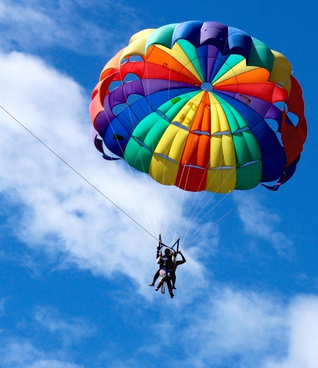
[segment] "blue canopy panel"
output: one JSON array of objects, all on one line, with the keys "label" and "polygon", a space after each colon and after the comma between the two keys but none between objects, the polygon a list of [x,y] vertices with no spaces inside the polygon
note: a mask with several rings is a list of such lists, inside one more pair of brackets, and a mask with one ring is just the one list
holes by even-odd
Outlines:
[{"label": "blue canopy panel", "polygon": [[284,148],[281,145],[275,133],[268,125],[262,116],[247,105],[239,101],[217,91],[214,91],[214,93],[230,103],[243,117],[249,127],[257,140],[261,151],[262,161],[262,175],[261,182],[270,182],[278,179],[283,173],[287,160]]},{"label": "blue canopy panel", "polygon": [[158,109],[163,104],[172,99],[185,93],[197,90],[197,87],[192,87],[182,89],[178,88],[174,89],[159,91],[141,98],[135,102],[129,105],[125,104],[125,108],[114,118],[108,127],[103,138],[105,144],[108,149],[118,156],[123,157],[126,146],[136,126],[147,116]]}]

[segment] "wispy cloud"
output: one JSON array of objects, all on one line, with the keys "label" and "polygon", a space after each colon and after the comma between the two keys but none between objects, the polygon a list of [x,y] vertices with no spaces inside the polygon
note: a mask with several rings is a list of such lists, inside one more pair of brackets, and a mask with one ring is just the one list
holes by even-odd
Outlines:
[{"label": "wispy cloud", "polygon": [[[293,242],[288,238],[284,232],[279,229],[281,221],[280,217],[275,213],[272,212],[264,206],[256,195],[252,194],[238,194],[236,193],[234,197],[237,203],[239,216],[243,224],[246,233],[257,239],[262,239],[269,242],[276,250],[281,255],[288,256]],[[244,197],[242,201],[242,196]]]},{"label": "wispy cloud", "polygon": [[85,321],[81,319],[77,318],[73,318],[67,319],[62,317],[59,312],[56,308],[48,307],[36,307],[34,314],[34,319],[38,325],[42,327],[46,330],[51,334],[59,336],[65,346],[77,341],[95,334],[97,328],[94,328]]},{"label": "wispy cloud", "polygon": [[6,300],[5,298],[1,298],[0,301],[0,317],[4,315],[5,315],[5,306]]},{"label": "wispy cloud", "polygon": [[[109,349],[99,353],[92,365],[108,362],[107,366],[115,366],[115,362],[121,367],[146,367],[151,366],[152,357],[168,360],[172,366],[195,367],[210,367],[213,361],[213,367],[223,367],[234,366],[240,368],[316,368],[318,361],[317,347],[318,335],[318,296],[305,295],[296,297],[286,303],[279,298],[269,294],[262,294],[249,290],[240,290],[227,287],[214,287],[206,290],[206,300],[196,304],[175,306],[169,311],[162,309],[159,313],[155,323],[141,326],[145,335],[149,337],[146,345],[142,346],[131,355],[118,357],[119,347],[114,346],[113,351]],[[68,342],[61,348],[56,349],[56,344],[48,350],[38,338],[44,334],[37,336],[31,333],[28,340],[22,337],[8,338],[0,335],[2,363],[4,368],[23,367],[67,367],[71,368],[88,367],[83,363],[73,363],[77,360],[75,352],[80,345],[81,340],[89,338],[94,332],[84,320],[62,317],[58,309],[47,307],[37,307],[35,311],[33,329],[41,328],[56,339],[64,340],[65,336],[69,333]]]},{"label": "wispy cloud", "polygon": [[131,6],[116,2],[105,1],[101,2],[96,1],[86,2],[78,0],[62,1],[51,2],[34,0],[30,1],[21,0],[17,2],[12,0],[6,1],[0,0],[0,27],[2,31],[1,46],[9,51],[13,47],[22,51],[42,49],[56,49],[60,47],[81,53],[87,53],[93,55],[98,55],[110,50],[118,51],[124,45],[117,45],[138,30],[139,20],[135,9]]},{"label": "wispy cloud", "polygon": [[22,322],[20,319],[16,330],[13,325],[8,328],[4,328],[0,336],[0,345],[1,367],[6,368],[24,367],[33,368],[80,368],[85,366],[73,363],[78,355],[73,350],[75,346],[82,346],[86,341],[97,333],[97,329],[93,327],[91,323],[89,324],[82,318],[63,316],[55,307],[38,307],[34,309],[33,315],[31,320],[27,319],[25,315]]},{"label": "wispy cloud", "polygon": [[84,366],[75,364],[62,358],[55,357],[53,356],[58,354],[47,353],[34,347],[31,343],[20,340],[10,340],[5,342],[3,340],[0,348],[1,360],[1,366],[4,368],[14,368],[18,367],[39,368],[84,368]]}]

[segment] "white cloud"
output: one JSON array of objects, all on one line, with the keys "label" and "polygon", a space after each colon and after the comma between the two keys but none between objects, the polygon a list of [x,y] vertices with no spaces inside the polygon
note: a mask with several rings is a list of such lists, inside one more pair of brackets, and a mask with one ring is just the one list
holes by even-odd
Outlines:
[{"label": "white cloud", "polygon": [[[140,354],[147,354],[169,359],[172,365],[177,366],[203,368],[207,367],[270,368],[316,368],[318,364],[318,297],[307,295],[295,297],[286,303],[276,296],[266,293],[262,294],[251,291],[235,290],[228,287],[214,289],[211,293],[211,288],[206,289],[206,297],[204,302],[200,302],[202,295],[197,299],[198,303],[176,308],[173,312],[174,318],[162,316],[154,328],[154,341],[161,341],[160,347],[149,344],[140,349]],[[178,351],[178,356],[175,361],[173,355],[170,349]]]},{"label": "white cloud", "polygon": [[226,288],[216,289],[214,293],[208,293],[205,302],[198,307],[185,312],[186,323],[179,337],[181,346],[186,346],[185,352],[185,366],[206,367],[212,362],[216,366],[230,366],[232,361],[241,362],[243,367],[255,367],[260,363],[268,351],[276,352],[275,346],[279,344],[281,348],[286,332],[285,309],[281,303],[268,295],[263,295],[248,291],[233,290],[226,286]]},{"label": "white cloud", "polygon": [[[140,326],[146,336],[149,336],[145,345],[140,347],[132,356],[118,356],[119,347],[114,346],[113,354],[109,349],[99,353],[98,362],[113,362],[107,365],[126,367],[145,367],[152,357],[157,357],[163,360],[169,359],[171,366],[193,367],[202,368],[208,367],[267,368],[316,368],[318,361],[318,297],[308,295],[298,296],[286,303],[279,298],[269,294],[262,294],[247,290],[232,289],[228,287],[212,288],[210,283],[205,292],[205,300],[200,294],[197,303],[185,304],[174,304],[167,310],[167,303],[162,303],[162,309],[152,326],[144,320],[147,325]],[[3,368],[28,367],[61,367],[74,368],[83,367],[73,363],[74,350],[82,339],[89,337],[94,331],[83,320],[63,318],[56,309],[39,307],[35,310],[34,319],[37,324],[36,329],[43,328],[53,337],[64,342],[63,349],[46,351],[35,347],[42,343],[37,341],[38,337],[34,335],[28,342],[21,339],[0,339],[0,355],[4,357]],[[66,345],[64,338],[69,335]],[[137,301],[132,299],[129,303]],[[85,362],[92,358],[88,357]]]},{"label": "white cloud", "polygon": [[270,359],[264,366],[264,368],[316,368],[318,365],[318,296],[297,296],[292,302],[290,306],[288,315],[286,316],[289,327],[288,346],[288,352],[285,357],[274,358]]}]

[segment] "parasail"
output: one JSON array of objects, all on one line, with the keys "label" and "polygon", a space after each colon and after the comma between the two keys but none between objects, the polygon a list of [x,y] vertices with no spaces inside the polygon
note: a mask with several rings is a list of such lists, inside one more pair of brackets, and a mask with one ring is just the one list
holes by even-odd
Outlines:
[{"label": "parasail", "polygon": [[196,192],[204,190],[219,193],[227,193],[235,189],[243,190],[250,189],[261,183],[268,188],[274,190],[291,178],[295,171],[307,134],[307,125],[304,113],[304,104],[301,87],[291,73],[291,65],[283,55],[271,49],[262,42],[235,28],[216,22],[191,21],[142,31],[132,36],[128,45],[107,63],[93,92],[90,109],[95,145],[107,160],[123,158],[131,167],[148,174],[160,184],[174,185],[184,190]]}]

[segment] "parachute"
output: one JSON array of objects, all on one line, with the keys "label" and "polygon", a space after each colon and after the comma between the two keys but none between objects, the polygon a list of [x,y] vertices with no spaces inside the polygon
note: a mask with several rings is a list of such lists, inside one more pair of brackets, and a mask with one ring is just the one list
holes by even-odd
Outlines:
[{"label": "parachute", "polygon": [[290,62],[280,53],[272,50],[262,42],[235,28],[216,22],[189,21],[183,23],[166,25],[156,29],[146,29],[132,36],[128,45],[120,51],[106,64],[92,95],[90,110],[95,146],[107,160],[123,159],[132,167],[148,174],[156,181],[165,185],[174,185],[186,191],[209,191],[217,193],[228,193],[234,190],[248,190],[262,183],[267,189],[276,190],[294,175],[307,134],[307,125],[304,113],[304,104],[301,87],[292,75]]}]

